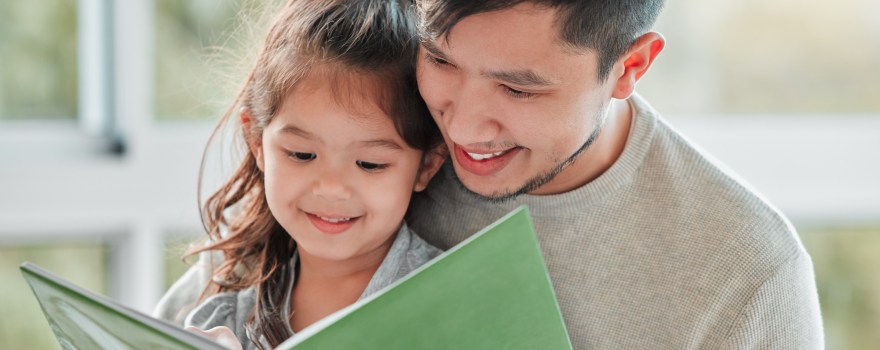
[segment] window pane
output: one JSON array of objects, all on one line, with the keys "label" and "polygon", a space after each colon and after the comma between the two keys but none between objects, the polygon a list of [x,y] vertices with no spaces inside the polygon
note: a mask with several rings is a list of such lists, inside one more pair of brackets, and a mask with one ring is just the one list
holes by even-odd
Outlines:
[{"label": "window pane", "polygon": [[58,349],[59,345],[48,324],[37,301],[19,271],[19,265],[24,261],[30,261],[87,289],[106,295],[107,291],[107,248],[100,244],[73,244],[28,246],[0,246],[0,280],[3,286],[0,290],[0,309],[4,315],[0,319],[0,349]]},{"label": "window pane", "polygon": [[165,241],[164,258],[165,265],[164,276],[163,293],[168,290],[173,283],[196,261],[197,256],[189,258],[184,262],[182,258],[185,252],[191,247],[193,243],[207,238],[206,234],[200,234],[189,232],[174,232],[168,236],[169,238]]},{"label": "window pane", "polygon": [[240,82],[228,79],[232,72],[223,70],[227,63],[234,60],[239,43],[229,40],[240,23],[239,14],[242,9],[241,1],[221,0],[157,0],[155,21],[156,49],[156,115],[161,119],[216,118],[232,101],[232,93]]},{"label": "window pane", "polygon": [[55,1],[0,1],[0,120],[41,118],[46,119],[75,119],[77,112],[77,33],[76,12],[77,8],[75,0],[57,0]]},{"label": "window pane", "polygon": [[661,13],[656,29],[667,37],[667,47],[637,89],[660,111],[667,114],[698,113],[876,113],[880,112],[880,84],[877,80],[880,67],[880,22],[875,18],[880,11],[880,2],[873,0],[845,0],[838,2],[780,0],[772,1],[753,0],[731,1],[680,0],[666,2],[666,9]]},{"label": "window pane", "polygon": [[874,349],[880,342],[880,335],[877,331],[880,327],[880,276],[877,272],[877,268],[880,264],[880,228],[838,228],[801,230],[801,236],[805,246],[813,259],[824,323],[827,349]]}]

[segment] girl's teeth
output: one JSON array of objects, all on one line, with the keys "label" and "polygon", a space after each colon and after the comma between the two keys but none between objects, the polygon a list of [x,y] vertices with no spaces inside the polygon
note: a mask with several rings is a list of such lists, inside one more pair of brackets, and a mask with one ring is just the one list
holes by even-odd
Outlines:
[{"label": "girl's teeth", "polygon": [[501,155],[505,153],[507,151],[502,151],[498,152],[489,154],[483,154],[467,152],[468,155],[472,158],[476,160],[483,160],[493,158]]},{"label": "girl's teeth", "polygon": [[322,219],[323,220],[332,223],[334,223],[347,222],[351,220],[351,218],[331,218],[320,216],[318,217]]}]

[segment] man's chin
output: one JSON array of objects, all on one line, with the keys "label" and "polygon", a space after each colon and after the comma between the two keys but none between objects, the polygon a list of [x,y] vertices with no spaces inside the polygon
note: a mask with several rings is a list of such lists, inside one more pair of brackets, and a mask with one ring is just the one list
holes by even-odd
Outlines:
[{"label": "man's chin", "polygon": [[497,203],[501,203],[509,201],[521,195],[522,193],[514,188],[513,189],[498,186],[498,182],[487,183],[482,181],[473,181],[470,179],[463,180],[456,175],[455,176],[456,182],[460,188],[473,197],[482,200]]},{"label": "man's chin", "polygon": [[[464,191],[477,198],[496,203],[502,203],[512,200],[521,195],[535,191],[553,180],[571,161],[567,161],[563,162],[547,172],[534,177],[524,182],[513,185],[509,184],[515,180],[505,181],[498,179],[480,178],[474,179],[469,176],[463,179],[458,176],[457,169],[453,174],[455,181]],[[574,159],[576,154],[569,159]]]}]

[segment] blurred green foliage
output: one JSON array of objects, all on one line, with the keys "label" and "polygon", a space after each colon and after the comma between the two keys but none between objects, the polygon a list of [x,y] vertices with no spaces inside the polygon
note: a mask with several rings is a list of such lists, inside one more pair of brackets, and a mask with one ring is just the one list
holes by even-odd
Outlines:
[{"label": "blurred green foliage", "polygon": [[231,40],[236,30],[240,30],[239,10],[240,1],[222,0],[196,0],[192,1],[172,0],[156,0],[155,7],[155,98],[155,114],[160,120],[209,118],[216,119],[233,98],[231,92],[234,88],[229,67],[232,59],[241,53],[233,48],[240,46]]},{"label": "blurred green foliage", "polygon": [[189,267],[193,263],[197,260],[197,256],[189,257],[183,259],[184,254],[196,243],[208,238],[206,234],[194,234],[191,232],[174,232],[167,237],[171,237],[165,242],[164,257],[164,269],[163,290],[167,290]]},{"label": "blurred green foliage", "polygon": [[880,342],[880,272],[880,227],[866,228],[809,229],[801,232],[803,243],[813,259],[824,323],[827,349],[875,349]]},{"label": "blurred green foliage", "polygon": [[0,349],[60,349],[59,345],[51,331],[36,299],[19,271],[19,265],[26,260],[32,262],[87,289],[106,295],[108,282],[107,248],[99,242],[53,243],[25,246],[0,246],[0,311]]},{"label": "blurred green foliage", "polygon": [[880,0],[846,0],[837,2],[784,0],[745,0],[735,1],[677,0],[667,1],[654,29],[666,36],[667,45],[645,77],[639,83],[638,90],[661,112],[667,114],[728,114],[751,113],[774,114],[796,113],[801,114],[819,113],[837,115],[880,112],[880,82],[877,78],[880,70],[880,38]]},{"label": "blurred green foliage", "polygon": [[[655,29],[666,35],[668,45],[637,89],[665,114],[809,113],[880,113],[880,85],[875,73],[880,70],[880,44],[880,23],[872,14],[880,13],[880,3],[875,0],[846,0],[842,3],[746,0],[737,2],[681,0],[667,3]],[[231,103],[252,62],[262,31],[281,1],[237,0],[155,0],[154,41],[155,76],[151,84],[154,88],[153,114],[160,120],[216,119]],[[75,118],[77,109],[77,55],[76,0],[56,0],[51,2],[0,1],[0,119]]]},{"label": "blurred green foliage", "polygon": [[28,1],[0,1],[0,120],[44,118],[53,119],[74,119],[77,114],[77,43],[76,0],[56,0],[49,3]]}]

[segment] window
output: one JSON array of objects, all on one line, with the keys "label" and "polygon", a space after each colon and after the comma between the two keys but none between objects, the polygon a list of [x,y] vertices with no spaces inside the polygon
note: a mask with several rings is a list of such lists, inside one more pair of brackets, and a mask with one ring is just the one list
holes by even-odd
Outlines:
[{"label": "window", "polygon": [[[252,63],[248,60],[254,53],[247,51],[257,48],[256,42],[249,36],[259,31],[243,25],[242,19],[257,16],[268,17],[270,11],[279,5],[278,1],[219,0],[155,0],[156,72],[155,79],[155,105],[156,115],[160,120],[215,119],[229,106]],[[256,23],[268,23],[268,21],[246,21],[250,27]]]},{"label": "window", "polygon": [[103,245],[90,242],[76,242],[63,244],[49,243],[36,245],[0,246],[0,281],[3,281],[3,288],[0,288],[0,310],[3,310],[4,317],[0,317],[0,349],[47,349],[58,348],[58,343],[43,315],[39,304],[18,269],[22,261],[31,261],[83,287],[101,294],[106,294],[108,287],[106,258],[107,250]]},{"label": "window", "polygon": [[207,234],[200,232],[195,233],[192,231],[174,230],[169,233],[164,243],[164,269],[163,274],[164,276],[162,288],[163,291],[168,290],[175,281],[182,276],[191,265],[196,262],[199,256],[188,257],[185,262],[182,259],[183,255],[193,244],[201,241],[207,238]]},{"label": "window", "polygon": [[77,5],[75,0],[60,0],[51,2],[13,1],[3,1],[0,5],[0,120],[45,119],[74,119],[77,115],[77,68]]},{"label": "window", "polygon": [[667,2],[655,29],[667,37],[667,47],[638,88],[660,111],[669,115],[680,114],[807,113],[832,113],[836,115],[855,113],[880,115],[880,85],[877,81],[880,58],[880,25],[875,16],[880,12],[880,2],[873,0],[849,0],[835,2],[780,0],[769,1],[755,0],[733,1],[679,0]]},{"label": "window", "polygon": [[880,342],[880,334],[875,330],[880,329],[880,277],[875,268],[880,265],[880,226],[872,228],[817,228],[802,230],[801,236],[805,245],[813,260],[817,278],[817,284],[825,327],[826,344],[828,349],[871,349]]}]

